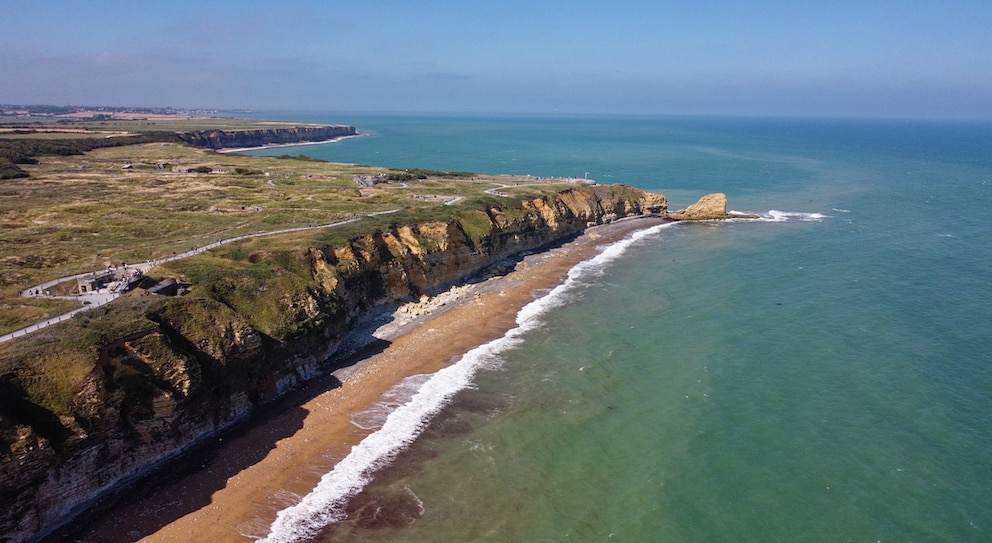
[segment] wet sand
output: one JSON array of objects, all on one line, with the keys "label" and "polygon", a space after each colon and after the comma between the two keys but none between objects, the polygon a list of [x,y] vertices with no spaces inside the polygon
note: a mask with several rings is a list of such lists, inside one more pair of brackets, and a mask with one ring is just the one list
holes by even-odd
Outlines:
[{"label": "wet sand", "polygon": [[206,451],[179,463],[166,477],[172,481],[139,485],[107,513],[91,519],[88,527],[65,540],[103,542],[248,542],[265,535],[277,512],[311,491],[323,475],[369,433],[351,424],[351,415],[374,406],[386,391],[408,376],[437,372],[466,351],[500,337],[515,326],[516,313],[540,293],[562,283],[571,267],[595,255],[598,247],[625,237],[628,233],[665,222],[656,216],[625,220],[589,229],[585,234],[563,246],[525,257],[510,274],[459,288],[444,298],[451,300],[429,314],[415,317],[397,311],[393,324],[380,329],[378,342],[368,347],[354,365],[312,382],[245,427],[219,439]]}]

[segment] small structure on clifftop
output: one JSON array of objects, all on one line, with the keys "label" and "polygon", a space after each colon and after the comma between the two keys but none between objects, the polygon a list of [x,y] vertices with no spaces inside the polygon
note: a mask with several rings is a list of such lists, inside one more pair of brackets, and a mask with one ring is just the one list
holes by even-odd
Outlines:
[{"label": "small structure on clifftop", "polygon": [[377,184],[389,182],[386,174],[380,173],[372,175],[355,175],[352,180],[361,187],[370,188]]},{"label": "small structure on clifftop", "polygon": [[179,292],[180,286],[176,280],[171,278],[166,278],[146,290],[147,293],[163,296],[176,296]]},{"label": "small structure on clifftop", "polygon": [[94,272],[90,274],[77,277],[77,294],[88,294],[97,292],[104,288],[110,288],[111,292],[124,292],[133,284],[140,280],[143,275],[140,269],[132,267],[130,268],[125,264],[119,267],[115,266],[109,267],[105,270]]}]

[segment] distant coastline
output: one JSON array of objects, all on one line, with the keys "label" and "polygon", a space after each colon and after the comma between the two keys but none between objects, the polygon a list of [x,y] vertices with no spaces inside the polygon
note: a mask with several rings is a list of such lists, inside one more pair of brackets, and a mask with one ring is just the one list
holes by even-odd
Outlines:
[{"label": "distant coastline", "polygon": [[218,129],[182,132],[177,135],[179,139],[189,144],[214,150],[231,149],[242,149],[272,145],[298,144],[302,143],[323,142],[340,138],[357,135],[358,131],[353,126],[343,125],[317,125],[315,126],[298,126],[252,129],[216,130]]},{"label": "distant coastline", "polygon": [[260,150],[273,148],[292,147],[334,143],[348,139],[370,136],[365,133],[356,133],[358,134],[337,137],[325,140],[289,143],[269,144],[260,146],[233,148],[218,149],[217,152],[222,153],[233,153],[247,151]]}]

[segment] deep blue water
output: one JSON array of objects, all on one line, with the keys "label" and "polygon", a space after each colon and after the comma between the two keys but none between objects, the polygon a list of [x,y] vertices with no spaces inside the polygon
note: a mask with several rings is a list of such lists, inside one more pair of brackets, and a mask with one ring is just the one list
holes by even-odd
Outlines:
[{"label": "deep blue water", "polygon": [[511,340],[474,355],[483,361],[469,376],[469,384],[397,460],[401,473],[372,483],[376,491],[422,507],[423,515],[408,528],[369,530],[347,527],[325,537],[362,541],[992,541],[992,159],[992,124],[959,122],[573,117],[279,115],[284,119],[352,124],[372,135],[331,144],[268,150],[259,154],[303,153],[327,160],[388,166],[592,178],[602,182],[620,182],[667,194],[673,208],[683,207],[707,192],[726,192],[732,209],[779,217],[779,221],[674,225],[629,242],[624,251],[589,265]]}]

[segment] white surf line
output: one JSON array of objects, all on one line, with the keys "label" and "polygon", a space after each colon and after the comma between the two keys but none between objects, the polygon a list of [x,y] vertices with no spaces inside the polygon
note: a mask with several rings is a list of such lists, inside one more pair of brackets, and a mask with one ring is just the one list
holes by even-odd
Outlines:
[{"label": "white surf line", "polygon": [[516,315],[516,326],[501,337],[470,350],[456,362],[429,376],[407,402],[393,410],[379,429],[365,437],[348,455],[322,476],[316,487],[295,504],[279,511],[266,536],[260,539],[260,543],[294,543],[310,540],[325,527],[344,518],[344,507],[348,500],[368,485],[377,470],[393,461],[397,454],[418,437],[437,413],[446,406],[454,395],[472,384],[475,374],[482,368],[499,362],[499,354],[522,341],[523,334],[540,326],[545,313],[568,302],[567,295],[581,285],[582,281],[601,272],[605,267],[619,258],[632,244],[645,237],[679,223],[671,222],[633,232],[629,237],[606,246],[599,254],[572,267],[566,280],[544,296],[527,304]]},{"label": "white surf line", "polygon": [[774,222],[786,222],[792,220],[797,220],[807,222],[819,222],[826,218],[830,218],[830,216],[819,213],[811,212],[790,212],[778,210],[770,210],[767,215],[769,221]]},{"label": "white surf line", "polygon": [[327,140],[313,141],[279,144],[272,144],[261,146],[241,148],[221,149],[216,151],[219,153],[234,153],[246,151],[261,150],[279,148],[297,147],[335,143],[348,139],[366,136],[370,134],[362,133],[356,133],[358,134],[338,137]]}]

